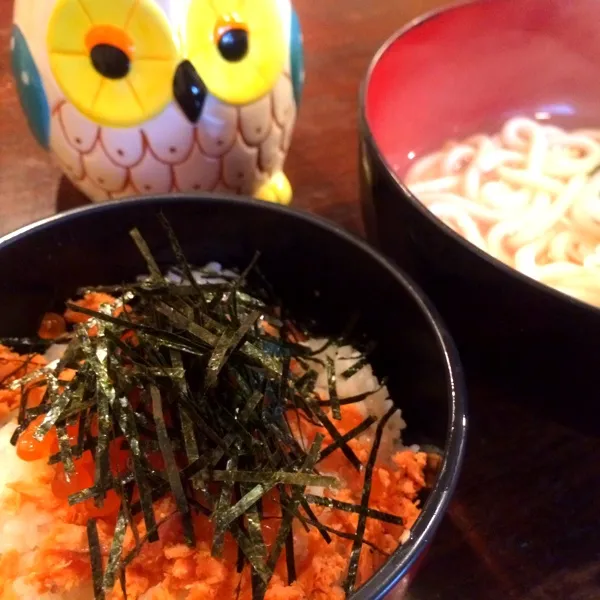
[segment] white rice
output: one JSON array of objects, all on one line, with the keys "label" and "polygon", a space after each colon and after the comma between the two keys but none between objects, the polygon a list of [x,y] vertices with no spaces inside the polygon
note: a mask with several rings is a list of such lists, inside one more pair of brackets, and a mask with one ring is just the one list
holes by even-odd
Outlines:
[{"label": "white rice", "polygon": [[[372,416],[379,420],[383,417],[393,404],[386,386],[382,386],[374,374],[371,366],[367,364],[351,377],[347,379],[342,377],[342,373],[356,364],[362,357],[352,346],[348,345],[339,347],[331,345],[315,357],[326,364],[328,358],[334,361],[335,368],[337,396],[341,399],[355,396],[368,392],[374,392],[364,400],[354,405],[363,413],[364,417]],[[385,426],[378,455],[379,460],[388,462],[395,453],[403,448],[401,437],[401,431],[407,427],[400,409],[394,413]],[[310,365],[319,375],[314,389],[325,399],[329,399],[329,389],[327,369],[323,367],[318,362]],[[303,343],[314,351],[326,345],[326,339],[313,338]],[[368,430],[357,438],[371,443],[377,425],[373,424]]]},{"label": "white rice", "polygon": [[[93,592],[90,584],[68,593],[40,593],[26,581],[29,570],[34,559],[37,548],[47,537],[55,519],[52,513],[40,509],[32,502],[25,500],[18,515],[0,512],[0,555],[10,550],[17,550],[21,556],[21,576],[13,583],[13,590],[17,597],[23,600],[93,600]],[[10,443],[10,439],[17,425],[13,420],[0,428],[0,462],[3,466],[0,470],[0,503],[10,494],[15,493],[5,486],[19,481],[28,482],[38,477],[46,468],[45,461],[26,462],[18,458],[14,448]]]}]

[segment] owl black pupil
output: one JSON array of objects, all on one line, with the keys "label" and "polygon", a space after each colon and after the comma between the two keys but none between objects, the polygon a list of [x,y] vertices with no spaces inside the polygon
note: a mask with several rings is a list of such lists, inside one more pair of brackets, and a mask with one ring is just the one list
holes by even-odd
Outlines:
[{"label": "owl black pupil", "polygon": [[130,67],[130,60],[126,53],[118,47],[108,44],[97,44],[91,49],[90,56],[93,65],[97,72],[106,78],[115,79],[119,79],[124,77],[128,74]]},{"label": "owl black pupil", "polygon": [[236,62],[242,60],[246,55],[248,51],[248,33],[245,29],[237,28],[233,28],[226,31],[219,39],[218,46],[220,52],[224,59],[231,62]]}]

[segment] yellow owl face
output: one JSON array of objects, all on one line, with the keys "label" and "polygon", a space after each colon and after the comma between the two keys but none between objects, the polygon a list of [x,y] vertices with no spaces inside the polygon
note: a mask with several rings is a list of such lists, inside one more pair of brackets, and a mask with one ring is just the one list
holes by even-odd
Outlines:
[{"label": "yellow owl face", "polygon": [[99,124],[116,127],[127,127],[139,124],[157,115],[173,100],[178,103],[190,121],[195,122],[200,118],[205,98],[209,93],[228,104],[241,105],[257,100],[272,88],[284,67],[286,52],[285,35],[276,0],[173,0],[174,7],[169,17],[151,0],[58,0],[50,21],[47,40],[51,68],[58,84],[68,100],[86,116]]}]

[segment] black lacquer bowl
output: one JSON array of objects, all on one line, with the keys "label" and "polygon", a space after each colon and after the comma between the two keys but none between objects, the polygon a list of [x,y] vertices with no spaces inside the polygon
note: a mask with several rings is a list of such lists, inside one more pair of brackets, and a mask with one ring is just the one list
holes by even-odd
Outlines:
[{"label": "black lacquer bowl", "polygon": [[373,59],[361,92],[360,123],[360,167],[362,204],[369,240],[406,270],[433,300],[456,340],[468,377],[482,376],[488,384],[504,387],[509,396],[526,397],[556,417],[586,427],[594,427],[600,354],[600,310],[526,277],[470,244],[431,214],[402,182],[413,158],[441,147],[448,139],[460,139],[480,131],[494,132],[506,118],[519,115],[552,120],[568,128],[597,127],[599,82],[597,66],[600,38],[590,26],[590,15],[600,14],[598,3],[590,0],[571,3],[560,0],[478,0],[451,7],[417,20],[390,38]]},{"label": "black lacquer bowl", "polygon": [[352,597],[357,600],[381,598],[386,594],[399,599],[416,562],[430,542],[452,495],[462,462],[466,429],[465,395],[461,365],[451,339],[433,307],[413,283],[369,246],[332,224],[305,213],[262,202],[236,198],[178,197],[138,199],[95,205],[64,213],[24,228],[0,240],[0,337],[33,335],[45,310],[59,310],[80,285],[120,283],[147,271],[127,232],[134,226],[139,228],[162,267],[174,263],[170,245],[156,218],[163,211],[177,233],[190,262],[200,265],[215,260],[228,267],[245,268],[257,250],[261,251],[260,267],[284,303],[302,317],[316,320],[332,332],[340,331],[357,308],[361,315],[357,329],[379,343],[373,359],[376,373],[388,375],[392,396],[399,399],[409,427],[405,441],[432,444],[444,450],[443,466],[408,542],[396,551],[383,568]]}]

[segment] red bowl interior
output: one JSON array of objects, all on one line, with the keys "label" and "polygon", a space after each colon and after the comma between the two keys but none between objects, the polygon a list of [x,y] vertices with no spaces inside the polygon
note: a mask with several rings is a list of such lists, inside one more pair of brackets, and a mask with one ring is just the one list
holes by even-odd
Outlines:
[{"label": "red bowl interior", "polygon": [[365,90],[365,115],[376,144],[392,168],[401,176],[405,173],[413,157],[435,149],[449,139],[466,136],[480,131],[492,133],[508,118],[519,115],[555,120],[562,125],[600,127],[600,0],[480,0],[431,15],[411,25],[387,44],[373,64]]}]

